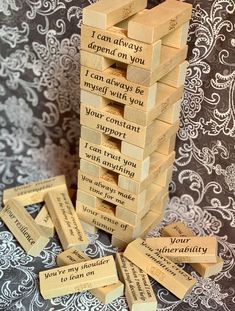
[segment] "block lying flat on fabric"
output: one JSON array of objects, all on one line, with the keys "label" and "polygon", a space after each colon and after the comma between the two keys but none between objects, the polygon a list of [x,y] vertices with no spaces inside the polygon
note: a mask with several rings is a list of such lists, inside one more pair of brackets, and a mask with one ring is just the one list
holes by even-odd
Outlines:
[{"label": "block lying flat on fabric", "polygon": [[61,296],[95,288],[99,287],[113,284],[119,281],[116,268],[115,262],[112,256],[104,257],[70,265],[39,272],[40,291],[44,299],[49,299]]},{"label": "block lying flat on fabric", "polygon": [[4,190],[3,195],[3,200],[4,204],[10,199],[16,199],[20,202],[25,206],[31,204],[38,203],[44,201],[44,197],[47,192],[51,190],[62,188],[66,189],[66,182],[64,174],[59,176],[54,177],[47,179],[41,180],[27,184]]},{"label": "block lying flat on fabric", "polygon": [[45,234],[40,227],[34,220],[24,207],[18,201],[12,200],[8,200],[5,207],[0,211],[0,217],[25,251],[30,255],[34,256],[38,256],[43,249],[49,242],[49,238],[45,236]]},{"label": "block lying flat on fabric", "polygon": [[103,29],[105,29],[116,24],[117,23],[142,10],[147,6],[147,0],[113,0],[111,4],[109,0],[100,0],[100,1],[84,8],[83,11],[83,23],[87,25],[92,26]]},{"label": "block lying flat on fabric", "polygon": [[146,242],[139,238],[134,241],[128,245],[124,253],[124,256],[131,261],[148,274],[152,277],[163,286],[173,293],[176,296],[181,299],[185,297],[195,284],[196,280],[191,277],[190,275],[180,268],[170,260],[163,256],[159,252],[155,252],[153,248],[149,246]]},{"label": "block lying flat on fabric", "polygon": [[[190,264],[201,276],[206,277],[210,277],[222,271],[223,265],[223,260],[218,256],[217,255],[216,262],[217,263],[192,263]],[[167,237],[176,236],[182,236],[180,237],[189,236],[195,236],[194,232],[183,223],[179,221],[178,222],[170,224],[162,228],[161,232],[163,236],[169,236]]]},{"label": "block lying flat on fabric", "polygon": [[55,227],[63,248],[65,250],[70,247],[75,246],[81,250],[84,250],[88,244],[88,240],[85,234],[77,215],[69,196],[68,191],[49,191],[45,197],[46,205]]}]

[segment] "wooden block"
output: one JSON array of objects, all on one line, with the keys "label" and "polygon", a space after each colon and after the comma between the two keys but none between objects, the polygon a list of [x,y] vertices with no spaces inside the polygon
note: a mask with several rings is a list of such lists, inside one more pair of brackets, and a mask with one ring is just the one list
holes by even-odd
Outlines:
[{"label": "wooden block", "polygon": [[158,40],[173,31],[178,27],[188,21],[191,17],[192,5],[187,3],[176,1],[166,1],[147,11],[143,14],[138,14],[129,22],[128,27],[128,37],[144,42],[148,43],[152,43]]},{"label": "wooden block", "polygon": [[112,66],[115,62],[115,60],[99,55],[95,54],[94,52],[92,53],[82,50],[80,52],[80,61],[81,65],[98,70],[102,71]]},{"label": "wooden block", "polygon": [[175,237],[147,238],[146,240],[147,244],[151,246],[155,250],[160,253],[174,262],[181,263],[215,263],[217,255],[217,239],[211,236],[209,237]]},{"label": "wooden block", "polygon": [[[170,139],[175,136],[178,130],[179,126],[179,121],[177,121],[173,124],[170,125],[164,122],[161,123],[157,120],[155,120],[154,123],[147,128],[146,141],[146,146],[142,148],[124,141],[121,142],[121,153],[137,160],[144,160],[154,152],[158,152],[160,147],[162,147],[162,144],[166,142],[166,146],[170,146]],[[164,154],[168,155],[168,154],[172,152],[169,147],[160,149],[165,150]],[[151,141],[150,138],[152,133],[156,133]],[[169,152],[166,151],[169,149]]]},{"label": "wooden block", "polygon": [[48,210],[56,229],[59,238],[61,242],[62,246],[64,250],[74,246],[83,251],[88,245],[88,241],[78,218],[76,212],[74,208],[67,192],[65,191],[49,191],[45,197],[45,202]]},{"label": "wooden block", "polygon": [[46,236],[51,237],[53,237],[55,233],[55,228],[50,216],[47,210],[46,205],[43,205],[39,212],[35,218],[35,222],[42,228],[43,232],[45,232]]},{"label": "wooden block", "polygon": [[131,211],[135,212],[139,212],[145,205],[147,189],[143,190],[140,194],[134,194],[127,191],[118,187],[117,182],[113,176],[113,174],[107,173],[100,178],[87,174],[80,170],[78,173],[78,189],[85,191],[90,194],[94,195],[98,198],[102,199],[114,204],[114,205],[118,205],[126,208]]},{"label": "wooden block", "polygon": [[89,224],[85,222],[80,220],[80,222],[82,226],[84,231],[90,234],[97,234],[98,230],[96,227]]},{"label": "wooden block", "polygon": [[168,167],[163,174],[160,174],[154,178],[153,183],[159,186],[166,187],[168,188],[169,186],[170,180],[171,182],[172,176],[173,167],[172,165]]},{"label": "wooden block", "polygon": [[63,266],[72,264],[77,263],[83,262],[90,259],[86,254],[74,247],[72,247],[68,249],[59,254],[56,259],[58,267],[59,266]]},{"label": "wooden block", "polygon": [[64,174],[59,176],[53,177],[51,178],[38,181],[23,185],[8,189],[4,190],[3,195],[3,199],[4,205],[8,200],[15,199],[25,206],[31,204],[38,203],[44,201],[44,197],[47,192],[51,190],[62,188],[66,189],[66,182]]},{"label": "wooden block", "polygon": [[110,101],[109,99],[103,97],[84,90],[81,90],[80,99],[80,101],[96,108],[102,108],[106,106]]},{"label": "wooden block", "polygon": [[114,260],[112,256],[107,256],[100,258],[91,260],[84,262],[72,264],[65,267],[61,267],[39,272],[40,291],[44,299],[50,299],[61,296],[85,290],[89,290],[97,287],[114,284],[118,282],[117,272]]},{"label": "wooden block", "polygon": [[159,114],[158,120],[160,120],[167,123],[172,124],[173,124],[179,120],[181,108],[181,101],[177,101],[172,107],[168,108],[165,112],[160,115]]},{"label": "wooden block", "polygon": [[95,164],[90,162],[83,159],[80,159],[80,167],[81,171],[86,172],[91,175],[99,177],[105,174],[106,173],[106,169],[101,167],[101,166]]},{"label": "wooden block", "polygon": [[158,83],[158,88],[155,105],[154,104],[153,108],[148,111],[144,112],[131,106],[126,105],[124,109],[124,117],[125,119],[136,123],[141,125],[146,126],[152,123],[152,121],[158,117],[168,109],[170,109],[174,103],[180,100],[182,96],[183,92],[183,88],[182,86],[178,88],[172,87],[167,85],[163,83]]},{"label": "wooden block", "polygon": [[[218,273],[222,270],[223,266],[223,260],[219,257],[217,255],[216,263],[190,263],[191,266],[203,277],[210,277]],[[170,237],[172,236],[179,237],[190,236],[194,236],[194,232],[184,224],[182,222],[178,221],[178,222],[163,227],[161,231],[162,235]]]},{"label": "wooden block", "polygon": [[[130,64],[134,64],[138,67],[149,69],[156,67],[160,63],[161,40],[157,41],[150,45],[139,41],[133,40],[127,37],[127,31],[121,28],[115,27],[110,27],[109,29],[105,30],[87,26],[88,25],[81,25],[81,49],[91,53],[94,57],[94,55],[105,57],[106,59],[110,59],[115,60],[122,63]],[[81,64],[98,70],[103,70],[109,67],[98,69],[101,67],[91,66],[84,63]]]},{"label": "wooden block", "polygon": [[90,291],[92,294],[104,304],[108,304],[124,294],[124,285],[122,282],[118,281],[117,283],[110,285],[92,289]]},{"label": "wooden block", "polygon": [[138,109],[145,111],[152,108],[155,102],[157,90],[157,85],[156,83],[150,87],[143,86],[129,81],[125,78],[126,72],[123,70],[111,67],[102,72],[81,65],[81,78],[80,85],[81,89],[104,97],[118,102],[127,105],[132,105]]},{"label": "wooden block", "polygon": [[135,225],[139,224],[142,218],[146,215],[149,210],[150,209],[145,207],[142,209],[137,213],[135,213],[127,209],[120,206],[116,206],[115,213],[115,215],[117,218],[127,222],[135,226]]},{"label": "wooden block", "polygon": [[118,176],[118,186],[132,193],[138,194],[148,187],[153,181],[159,185],[164,187],[166,186],[165,182],[169,180],[167,180],[168,172],[165,170],[173,164],[175,156],[175,152],[173,152],[167,156],[159,153],[154,153],[153,157],[152,155],[152,160],[149,171],[150,172],[148,176],[144,181],[138,182],[129,178],[125,176],[121,175]]},{"label": "wooden block", "polygon": [[161,38],[163,46],[164,45],[169,46],[177,48],[181,48],[187,44],[187,40],[189,24],[189,21],[186,22],[168,34],[164,36]]},{"label": "wooden block", "polygon": [[76,206],[76,210],[78,215],[81,220],[90,224],[111,234],[113,234],[128,242],[138,235],[140,228],[136,226],[136,227],[123,221],[114,216],[114,211],[110,210],[105,206],[99,206],[99,208],[94,208],[77,201]]},{"label": "wooden block", "polygon": [[158,212],[149,211],[149,212],[143,219],[141,225],[141,231],[139,235],[139,237],[145,237],[148,233],[150,231],[157,225],[161,222],[163,217],[162,212],[159,212],[162,210],[162,204],[160,201],[158,204],[158,208],[156,208],[156,210],[159,209],[160,211]]},{"label": "wooden block", "polygon": [[77,199],[78,201],[88,205],[94,208],[98,206],[102,203],[102,201],[101,199],[96,197],[96,196],[90,194],[78,188],[77,195]]},{"label": "wooden block", "polygon": [[127,300],[128,306],[130,311],[144,311],[142,310],[155,311],[157,308],[157,301],[153,290],[147,274],[141,269],[135,265],[121,254],[116,254],[116,261],[118,273],[121,279],[125,285],[125,295]]},{"label": "wooden block", "polygon": [[187,61],[183,61],[182,63],[175,67],[175,68],[165,75],[159,80],[161,83],[165,83],[167,85],[178,88],[183,86],[185,82],[186,74],[188,66],[188,62]]},{"label": "wooden block", "polygon": [[176,134],[173,134],[170,138],[170,139],[165,140],[158,148],[158,152],[162,154],[167,155],[174,151],[175,149],[176,138]]},{"label": "wooden block", "polygon": [[[162,215],[164,213],[165,209],[166,202],[168,198],[168,187],[164,188],[161,188],[161,191],[158,190],[160,187],[153,184],[151,187],[152,192],[149,196],[150,198],[148,203],[149,205],[149,209],[154,212],[159,213]],[[160,192],[159,193],[157,196],[153,190],[156,189]]]},{"label": "wooden block", "polygon": [[32,256],[38,256],[46,245],[48,244],[49,240],[45,235],[40,227],[34,220],[21,203],[15,200],[10,200],[8,199],[7,203],[0,213],[0,217],[5,224],[17,240],[22,247],[26,252],[28,254]]},{"label": "wooden block", "polygon": [[105,168],[128,177],[135,180],[139,181],[143,180],[148,176],[151,159],[152,158],[148,157],[142,161],[136,160],[122,154],[118,149],[115,141],[113,144],[111,140],[109,144],[105,145],[97,145],[84,140],[80,138],[80,148],[79,153],[80,157],[95,164],[99,165]]},{"label": "wooden block", "polygon": [[88,6],[83,9],[83,24],[103,29],[106,29],[110,27],[144,9],[147,5],[147,0],[123,0],[121,1],[117,0],[113,0],[110,6],[110,1],[106,0],[102,0]]},{"label": "wooden block", "polygon": [[196,280],[191,277],[190,275],[180,268],[170,260],[163,256],[158,252],[157,252],[144,241],[139,238],[134,241],[128,245],[124,253],[124,256],[135,264],[158,282],[163,286],[170,291],[176,296],[181,299],[183,299],[196,283]]},{"label": "wooden block", "polygon": [[[139,68],[133,65],[128,65],[126,77],[128,81],[130,81],[146,86],[150,86],[154,84],[164,76],[174,69],[178,65],[184,61],[187,56],[188,46],[186,46],[180,49],[177,49],[165,46],[162,45],[160,62],[159,66],[150,70]],[[175,80],[171,86],[175,86]],[[170,78],[168,83],[170,83]]]},{"label": "wooden block", "polygon": [[112,234],[111,241],[112,246],[117,247],[118,249],[118,251],[124,251],[128,244],[127,242],[122,240],[118,238],[113,235]]}]

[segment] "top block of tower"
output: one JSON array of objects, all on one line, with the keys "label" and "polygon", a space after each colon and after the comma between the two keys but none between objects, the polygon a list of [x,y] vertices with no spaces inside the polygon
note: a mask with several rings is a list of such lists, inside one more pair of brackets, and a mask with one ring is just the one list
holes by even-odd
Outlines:
[{"label": "top block of tower", "polygon": [[149,10],[145,10],[145,11],[138,14],[131,19],[128,24],[128,37],[144,42],[148,43],[152,43],[158,40],[186,22],[190,19],[192,10],[192,5],[187,3],[174,0],[168,0],[164,2]]},{"label": "top block of tower", "polygon": [[111,0],[113,1],[107,0],[101,0],[83,9],[83,23],[86,25],[92,26],[97,28],[106,29],[114,25],[131,16],[144,9],[147,5],[147,0]]}]

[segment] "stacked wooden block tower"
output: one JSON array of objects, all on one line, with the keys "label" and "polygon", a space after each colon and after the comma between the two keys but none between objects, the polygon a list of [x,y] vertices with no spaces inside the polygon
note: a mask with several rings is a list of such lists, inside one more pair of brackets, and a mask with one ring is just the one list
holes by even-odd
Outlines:
[{"label": "stacked wooden block tower", "polygon": [[189,22],[192,8],[190,4],[173,0],[168,0],[150,10],[146,10],[147,0],[102,0],[83,9],[83,24],[81,30],[81,110],[80,169],[78,173],[78,190],[76,208],[79,217],[83,222],[112,234],[112,244],[118,246],[124,246],[137,237],[142,237],[161,220],[168,191],[168,185],[171,178],[173,161],[175,157],[174,146],[179,123],[180,104],[187,67],[187,47],[186,42]]}]

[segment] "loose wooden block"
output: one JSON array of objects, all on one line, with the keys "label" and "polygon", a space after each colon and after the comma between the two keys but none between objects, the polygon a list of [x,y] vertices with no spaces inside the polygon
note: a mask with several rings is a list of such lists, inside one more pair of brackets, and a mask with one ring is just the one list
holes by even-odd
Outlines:
[{"label": "loose wooden block", "polygon": [[[190,263],[190,264],[201,276],[206,277],[210,277],[218,273],[222,270],[223,266],[223,260],[219,257],[217,255],[216,263]],[[179,236],[183,237],[186,236],[194,236],[194,232],[184,224],[182,222],[178,221],[178,222],[163,227],[161,231],[162,235],[171,237],[172,236],[178,237]]]},{"label": "loose wooden block", "polygon": [[139,238],[134,241],[128,245],[123,255],[144,271],[149,275],[179,298],[183,299],[196,283],[196,280],[190,276],[190,275],[180,268],[170,260],[163,256],[158,252],[157,252],[144,241]]},{"label": "loose wooden block", "polygon": [[140,182],[138,182],[125,176],[121,175],[118,176],[118,186],[132,193],[137,194],[141,192],[149,186],[153,181],[159,185],[165,187],[166,185],[166,181],[168,185],[168,180],[167,178],[169,174],[167,170],[166,169],[172,165],[174,161],[175,157],[175,152],[172,152],[172,153],[168,155],[164,155],[159,153],[154,153],[150,167],[149,172],[150,172],[146,179]]},{"label": "loose wooden block", "polygon": [[115,62],[115,60],[99,55],[82,50],[80,52],[80,61],[81,65],[92,68],[98,70],[102,71],[112,66]]},{"label": "loose wooden block", "polygon": [[64,250],[74,246],[80,249],[80,250],[84,250],[88,245],[88,241],[71,201],[67,192],[65,191],[49,191],[45,197],[45,200],[47,208],[54,224],[59,238],[61,242],[62,246]]},{"label": "loose wooden block", "polygon": [[124,285],[122,282],[118,281],[117,283],[110,285],[92,289],[90,291],[92,294],[104,304],[108,304],[124,294]]},{"label": "loose wooden block", "polygon": [[127,300],[128,306],[130,311],[144,311],[142,310],[155,311],[157,308],[157,301],[150,282],[147,274],[141,269],[135,265],[121,254],[116,254],[116,261],[118,273],[121,279],[125,284],[125,295]]},{"label": "loose wooden block", "polygon": [[35,218],[35,222],[42,228],[43,232],[45,232],[48,237],[53,237],[55,233],[55,228],[50,216],[45,205],[44,204]]},{"label": "loose wooden block", "polygon": [[110,101],[109,99],[103,97],[84,90],[81,90],[80,95],[80,101],[84,103],[89,103],[89,105],[94,107],[97,108],[102,108],[106,106]]},{"label": "loose wooden block", "polygon": [[160,115],[159,114],[158,120],[171,124],[173,124],[177,122],[180,116],[181,106],[181,101],[177,101],[172,107],[168,108],[165,112]]},{"label": "loose wooden block", "polygon": [[174,1],[166,1],[147,11],[143,14],[137,14],[128,24],[128,37],[144,42],[148,43],[152,43],[158,40],[173,31],[178,27],[188,21],[191,17],[192,5],[184,2]]},{"label": "loose wooden block", "polygon": [[[109,29],[105,30],[87,26],[88,25],[81,25],[81,49],[91,53],[91,55],[95,55],[100,56],[120,62],[128,64],[134,64],[138,67],[149,69],[156,67],[160,63],[161,40],[157,41],[150,45],[139,41],[133,40],[127,37],[127,31],[121,28],[117,27],[110,27]],[[93,67],[91,62],[90,66],[83,63],[81,64],[98,70],[104,70],[110,66],[100,69],[98,68],[96,62]]]},{"label": "loose wooden block", "polygon": [[51,190],[62,188],[66,189],[66,182],[65,177],[64,175],[60,175],[55,177],[38,181],[23,185],[8,189],[4,190],[3,195],[3,199],[4,205],[8,200],[15,199],[25,206],[31,204],[38,203],[44,201],[44,197],[47,192]]},{"label": "loose wooden block", "polygon": [[113,209],[109,210],[108,206],[99,206],[99,208],[94,208],[77,201],[76,206],[76,210],[78,215],[80,219],[96,227],[114,235],[119,237],[125,241],[129,242],[130,241],[139,234],[140,227],[136,226],[136,227],[123,221],[118,219],[115,215]]},{"label": "loose wooden block", "polygon": [[111,140],[109,144],[101,145],[97,145],[84,140],[80,138],[80,145],[79,156],[84,159],[93,163],[101,166],[105,168],[128,177],[135,180],[139,181],[143,180],[148,176],[151,159],[155,156],[148,157],[142,161],[136,160],[122,154],[118,149],[116,142],[112,142]]},{"label": "loose wooden block", "polygon": [[175,68],[165,75],[159,80],[160,82],[170,86],[173,87],[178,88],[183,86],[185,82],[186,74],[188,66],[188,62],[187,61],[183,61],[182,63],[175,67]]},{"label": "loose wooden block", "polygon": [[117,0],[113,0],[111,6],[109,0],[102,0],[88,6],[83,9],[83,24],[103,29],[106,29],[112,26],[134,14],[144,9],[147,5],[147,0],[123,0],[121,1]]},{"label": "loose wooden block", "polygon": [[157,238],[159,237],[151,238],[147,238],[145,242],[155,250],[160,253],[174,262],[183,263],[181,262],[190,263],[211,263],[216,262],[217,252],[217,239],[211,236],[209,237],[165,237]]},{"label": "loose wooden block", "polygon": [[173,104],[180,100],[182,96],[183,92],[183,88],[182,86],[178,88],[172,87],[167,85],[163,83],[158,83],[158,88],[155,105],[148,111],[144,112],[131,106],[126,105],[124,109],[124,118],[127,120],[134,122],[143,126],[146,126],[152,123],[152,121],[158,117],[167,110],[171,108]]},{"label": "loose wooden block", "polygon": [[40,291],[44,299],[50,299],[61,296],[85,290],[89,290],[97,287],[114,284],[118,282],[117,272],[114,260],[112,256],[108,256],[100,258],[91,260],[85,262],[77,263],[64,267],[56,268],[44,271],[39,272]]},{"label": "loose wooden block", "polygon": [[44,233],[40,227],[34,220],[21,203],[15,200],[8,200],[5,206],[0,213],[0,217],[25,251],[32,256],[38,256],[43,249],[48,243],[49,239]]},{"label": "loose wooden block", "polygon": [[118,251],[124,251],[128,244],[127,242],[122,240],[118,238],[113,235],[111,237],[111,242],[112,246],[117,247],[118,249]]},{"label": "loose wooden block", "polygon": [[126,105],[132,105],[136,108],[145,111],[152,108],[155,102],[157,90],[157,85],[156,83],[150,87],[143,86],[129,81],[125,78],[126,74],[125,70],[114,68],[111,67],[101,72],[81,65],[81,76],[80,85],[81,89],[90,92],[94,94],[99,95]]},{"label": "loose wooden block", "polygon": [[146,190],[144,190],[139,194],[136,195],[118,187],[117,182],[111,173],[107,173],[98,179],[96,176],[87,174],[80,170],[78,173],[78,188],[101,199],[105,200],[116,205],[119,205],[123,207],[127,208],[131,211],[136,212],[140,211],[144,206],[146,198]]},{"label": "loose wooden block", "polygon": [[[184,61],[187,56],[188,46],[186,46],[180,49],[177,49],[165,46],[162,45],[160,62],[159,66],[150,70],[139,68],[133,65],[128,65],[126,77],[128,81],[140,84],[146,86],[150,86],[154,84],[164,76],[174,69],[175,67]],[[175,86],[175,80],[171,86]],[[170,83],[170,78],[168,83]]]},{"label": "loose wooden block", "polygon": [[72,247],[68,249],[59,254],[56,259],[58,267],[59,266],[63,266],[81,262],[83,262],[90,259],[86,254],[74,247]]},{"label": "loose wooden block", "polygon": [[163,46],[164,45],[169,46],[177,48],[181,48],[187,44],[187,40],[189,24],[189,21],[186,22],[168,34],[164,36],[161,38]]}]

